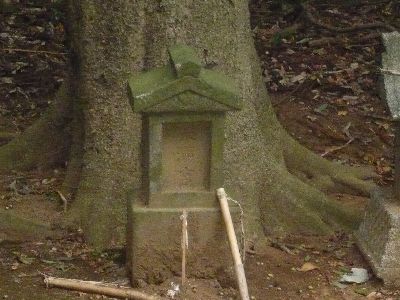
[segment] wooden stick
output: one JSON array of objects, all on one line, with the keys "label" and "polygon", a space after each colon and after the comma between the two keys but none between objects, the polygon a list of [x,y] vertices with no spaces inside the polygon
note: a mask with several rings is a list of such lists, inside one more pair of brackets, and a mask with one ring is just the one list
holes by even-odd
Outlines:
[{"label": "wooden stick", "polygon": [[311,12],[311,6],[309,5],[302,5],[305,15],[310,22],[329,31],[330,31],[338,33],[344,33],[356,31],[360,31],[370,29],[377,29],[381,28],[386,30],[390,32],[393,31],[397,31],[397,28],[389,24],[378,22],[363,24],[357,24],[352,26],[346,27],[340,27],[332,26],[328,24],[326,24],[314,17],[312,13]]},{"label": "wooden stick", "polygon": [[40,50],[20,49],[12,48],[0,48],[0,51],[11,52],[23,52],[28,53],[45,54],[58,55],[63,56],[69,54],[65,52],[59,52]]},{"label": "wooden stick", "polygon": [[342,149],[349,145],[350,144],[354,141],[354,138],[351,138],[349,141],[344,144],[340,146],[334,146],[330,148],[330,149],[326,151],[322,154],[321,153],[321,157],[323,157],[329,154]]},{"label": "wooden stick", "polygon": [[100,282],[90,281],[85,281],[73,279],[58,278],[49,276],[45,276],[44,283],[49,287],[58,287],[66,289],[79,291],[83,292],[88,293],[98,294],[112,297],[116,297],[125,299],[146,300],[159,300],[160,298],[148,295],[133,289],[125,287],[109,286],[105,284]]},{"label": "wooden stick", "polygon": [[186,281],[186,251],[188,247],[188,241],[187,222],[187,217],[188,215],[186,210],[183,210],[183,214],[181,215],[182,225],[182,245],[181,243],[182,251],[182,268],[181,281],[182,289],[185,285]]},{"label": "wooden stick", "polygon": [[217,195],[219,199],[220,204],[223,216],[227,231],[230,247],[234,262],[236,277],[239,290],[240,294],[242,300],[250,300],[249,296],[245,273],[243,264],[241,260],[239,249],[235,232],[227,200],[227,197],[224,188],[218,188],[217,191]]},{"label": "wooden stick", "polygon": [[57,193],[60,197],[63,203],[63,208],[65,214],[67,211],[68,205],[68,201],[64,195],[58,190],[56,190]]}]

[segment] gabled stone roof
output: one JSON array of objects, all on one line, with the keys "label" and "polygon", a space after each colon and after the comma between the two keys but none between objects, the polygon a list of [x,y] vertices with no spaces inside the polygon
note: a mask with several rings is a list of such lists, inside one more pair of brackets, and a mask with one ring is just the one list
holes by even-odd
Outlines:
[{"label": "gabled stone roof", "polygon": [[157,68],[130,78],[128,83],[129,87],[131,103],[134,112],[168,112],[191,111],[225,111],[241,109],[241,100],[238,92],[233,82],[224,74],[203,68],[200,60],[195,54],[194,50],[186,46],[178,45],[169,49],[170,57],[170,64],[161,68]]}]

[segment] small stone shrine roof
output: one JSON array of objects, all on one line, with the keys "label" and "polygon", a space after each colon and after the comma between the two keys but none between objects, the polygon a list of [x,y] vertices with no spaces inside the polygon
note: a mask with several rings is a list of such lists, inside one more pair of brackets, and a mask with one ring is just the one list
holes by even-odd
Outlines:
[{"label": "small stone shrine roof", "polygon": [[239,93],[233,81],[225,75],[215,71],[203,68],[200,60],[196,55],[194,49],[181,45],[177,45],[169,49],[170,59],[170,64],[166,66],[154,69],[136,76],[132,76],[128,82],[130,94],[131,105],[134,112],[174,112],[185,111],[202,112],[219,111],[240,110],[242,105]]}]

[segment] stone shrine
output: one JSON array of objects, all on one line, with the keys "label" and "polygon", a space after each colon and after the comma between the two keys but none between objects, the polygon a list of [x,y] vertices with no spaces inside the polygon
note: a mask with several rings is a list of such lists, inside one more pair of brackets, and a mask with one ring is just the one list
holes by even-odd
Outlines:
[{"label": "stone shrine", "polygon": [[[180,217],[184,208],[188,213],[189,248],[187,272],[188,276],[203,277],[215,277],[217,273],[232,266],[228,242],[216,194],[216,189],[223,186],[224,119],[227,112],[241,109],[241,101],[233,82],[223,74],[203,68],[193,49],[182,45],[170,47],[170,63],[165,66],[151,70],[129,79],[129,90],[132,109],[136,113],[142,114],[143,125],[142,146],[144,176],[142,189],[132,192],[128,200],[127,250],[129,271],[134,285],[140,280],[152,283],[158,283],[181,272],[181,226]],[[236,210],[232,208],[234,221]]]},{"label": "stone shrine", "polygon": [[395,144],[395,180],[393,190],[377,190],[372,193],[370,201],[367,207],[364,219],[356,235],[357,240],[359,247],[369,262],[376,276],[382,279],[385,284],[400,287],[400,123],[400,35],[397,31],[390,33],[384,33],[382,36],[386,52],[382,54],[382,85],[381,90],[383,98],[387,101],[388,107],[394,121],[396,127]]}]

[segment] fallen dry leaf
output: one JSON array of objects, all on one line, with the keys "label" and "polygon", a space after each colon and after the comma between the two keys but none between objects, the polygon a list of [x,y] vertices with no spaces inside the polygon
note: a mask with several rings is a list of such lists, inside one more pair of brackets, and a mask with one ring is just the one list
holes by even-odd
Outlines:
[{"label": "fallen dry leaf", "polygon": [[313,271],[311,270],[319,269],[319,267],[314,264],[310,262],[307,262],[303,264],[301,268],[298,269],[299,271],[304,272]]}]

